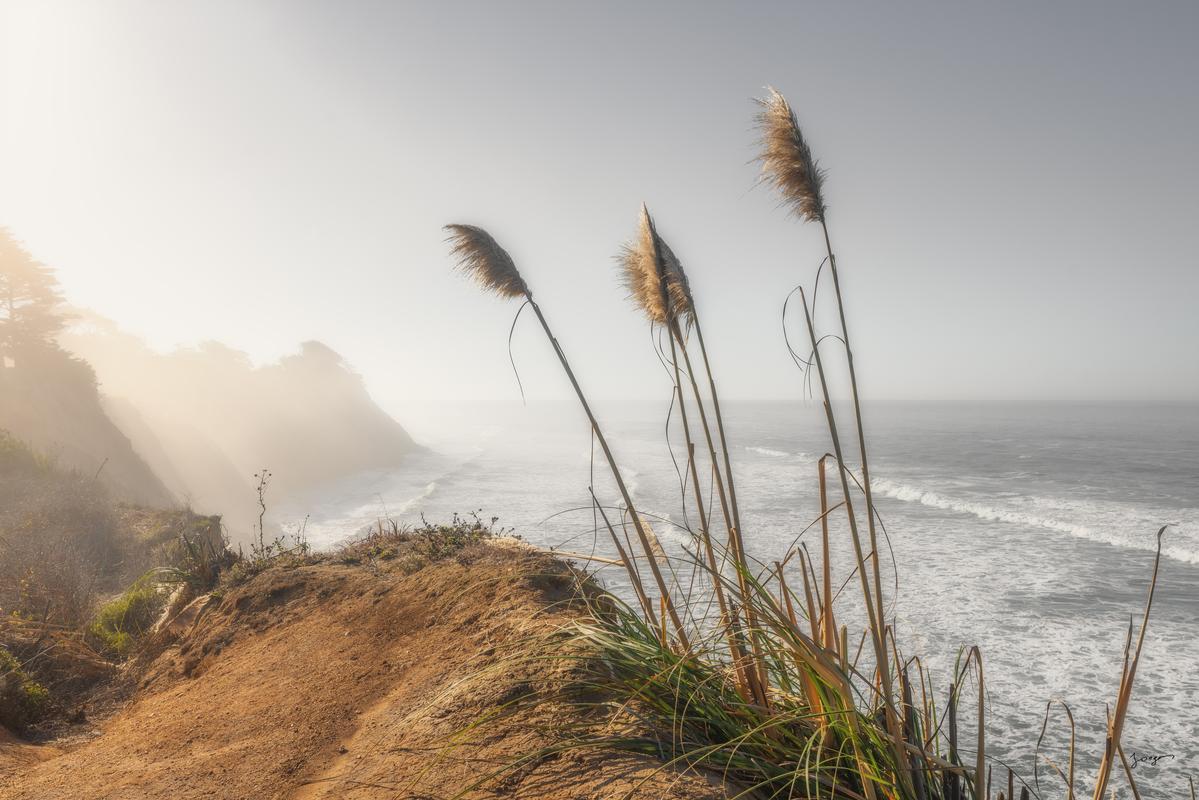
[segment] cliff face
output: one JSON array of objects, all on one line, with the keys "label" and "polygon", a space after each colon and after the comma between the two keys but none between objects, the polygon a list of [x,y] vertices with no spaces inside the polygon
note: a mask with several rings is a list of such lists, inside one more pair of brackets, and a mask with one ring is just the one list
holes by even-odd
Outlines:
[{"label": "cliff face", "polygon": [[304,342],[299,353],[251,372],[251,390],[241,407],[248,423],[242,427],[240,455],[244,463],[270,468],[280,483],[291,491],[302,491],[357,471],[395,466],[416,445],[405,430],[373,402],[359,376],[351,371],[338,354],[319,342]]},{"label": "cliff face", "polygon": [[274,500],[302,498],[320,485],[360,471],[393,467],[417,446],[403,428],[374,403],[361,380],[335,351],[317,342],[305,342],[298,352],[269,365],[255,366],[244,353],[213,342],[167,354],[157,353],[105,320],[90,315],[84,325],[61,336],[63,346],[87,360],[96,370],[110,414],[170,489],[201,512],[223,514],[233,539],[247,538],[257,513],[253,474],[267,468],[273,475],[270,496]]},{"label": "cliff face", "polygon": [[56,349],[48,349],[34,357],[20,360],[15,367],[0,366],[0,427],[51,457],[60,465],[98,478],[119,500],[160,507],[172,504],[177,500],[135,450],[131,442],[112,421],[104,410],[92,370],[87,364]]}]

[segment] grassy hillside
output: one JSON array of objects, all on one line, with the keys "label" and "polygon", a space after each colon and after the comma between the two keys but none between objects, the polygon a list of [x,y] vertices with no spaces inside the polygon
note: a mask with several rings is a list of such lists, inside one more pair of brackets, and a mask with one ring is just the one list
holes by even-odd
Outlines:
[{"label": "grassy hillside", "polygon": [[[220,518],[200,517],[185,509],[152,509],[116,502],[107,488],[91,474],[67,468],[0,429],[0,724],[19,730],[57,712],[66,713],[82,693],[111,675],[113,659],[125,655],[129,643],[156,619],[171,592],[163,568],[176,571],[181,582],[190,566],[185,542],[221,543]],[[143,577],[161,575],[152,582]]]},{"label": "grassy hillside", "polygon": [[133,447],[130,441],[114,424],[102,407],[94,373],[86,363],[56,349],[47,349],[36,359],[22,360],[17,367],[0,368],[0,427],[36,447],[39,451],[52,454],[60,465],[93,475],[119,499],[151,506],[169,506],[176,500]]}]

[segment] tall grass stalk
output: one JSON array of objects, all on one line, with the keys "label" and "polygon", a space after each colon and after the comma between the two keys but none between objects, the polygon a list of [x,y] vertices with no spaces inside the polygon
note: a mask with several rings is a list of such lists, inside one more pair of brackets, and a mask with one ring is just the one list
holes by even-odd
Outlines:
[{"label": "tall grass stalk", "polygon": [[[668,333],[672,379],[687,453],[687,468],[699,521],[699,535],[720,613],[721,625],[725,627],[732,659],[737,671],[743,692],[762,706],[768,705],[764,679],[759,668],[760,658],[748,659],[742,649],[740,625],[726,596],[727,591],[719,577],[723,572],[711,535],[711,523],[704,501],[684,389],[679,354],[683,355],[709,452],[713,477],[728,532],[728,549],[721,552],[732,552],[734,568],[740,576],[743,559],[739,557],[733,518],[703,405],[703,399],[694,378],[694,372],[686,353],[686,341],[681,332],[682,324],[692,325],[697,317],[685,272],[669,247],[657,234],[652,218],[644,204],[640,210],[638,236],[623,249],[620,259],[626,285],[635,304],[642,309],[652,324],[662,325]],[[741,606],[744,586],[742,582],[738,590],[732,593],[735,602]],[[752,628],[754,623],[751,617],[745,621]]]},{"label": "tall grass stalk", "polygon": [[[450,234],[452,252],[458,259],[460,268],[485,288],[503,297],[522,298],[532,309],[562,366],[588,419],[622,497],[645,554],[648,565],[680,642],[685,649],[688,645],[688,637],[654,554],[652,546],[623,477],[602,430],[566,356],[529,288],[508,253],[484,230],[476,226],[452,224],[444,227]],[[644,598],[645,594],[638,571],[630,558],[626,565],[630,578],[639,588],[639,595]],[[652,604],[646,601],[643,609],[648,619],[656,621]],[[617,541],[615,531],[609,526],[613,540]]]},{"label": "tall grass stalk", "polygon": [[[678,361],[679,354],[683,359],[683,371],[687,376],[709,455],[711,469],[727,532],[727,548],[731,552],[734,574],[737,580],[737,595],[745,616],[748,638],[754,657],[749,673],[755,684],[754,690],[760,704],[768,709],[770,702],[766,689],[768,680],[765,670],[755,603],[748,601],[750,567],[739,525],[739,513],[731,493],[726,491],[726,484],[732,488],[731,463],[726,449],[724,453],[725,473],[721,468],[713,438],[705,403],[688,350],[688,343],[682,332],[683,323],[698,329],[699,317],[685,272],[679,259],[658,233],[655,223],[643,204],[642,211],[643,233],[648,239],[646,246],[653,256],[652,268],[656,269],[660,288],[666,305],[666,323],[670,334],[671,355],[684,430],[690,436],[685,417],[685,405]],[[716,403],[715,384],[705,351],[705,369],[710,378],[714,408]],[[719,428],[724,429],[718,410],[716,416]],[[697,476],[695,486],[698,502],[700,489]]]},{"label": "tall grass stalk", "polygon": [[830,533],[828,520],[830,511],[828,504],[826,472],[826,462],[829,456],[825,454],[818,461],[818,478],[820,509],[821,539],[823,552],[822,567],[822,583],[824,600],[821,610],[822,633],[824,646],[829,649],[836,649],[836,625],[833,610]]},{"label": "tall grass stalk", "polygon": [[[801,220],[819,223],[823,232],[829,267],[833,280],[849,377],[861,467],[874,596],[866,605],[870,616],[887,726],[897,741],[901,738],[892,678],[884,642],[887,626],[881,579],[880,556],[860,399],[837,268],[828,231],[823,190],[824,175],[813,155],[794,113],[784,97],[771,88],[768,97],[760,102],[759,122],[763,148],[761,156],[764,179],[778,189],[784,201]],[[857,539],[857,524],[850,500],[850,488],[845,477],[846,463],[843,457],[823,367],[818,367],[825,403],[826,416],[836,452],[848,517]],[[813,356],[820,365],[818,341],[805,300],[805,316],[811,336]],[[869,592],[869,581],[863,581],[863,585]]]},{"label": "tall grass stalk", "polygon": [[822,395],[826,420],[830,433],[850,531],[863,598],[863,603],[869,623],[869,630],[876,658],[876,667],[882,686],[880,697],[886,710],[888,727],[898,743],[902,738],[895,715],[886,642],[887,630],[876,610],[876,596],[872,589],[866,566],[868,555],[864,552],[839,434],[824,367],[824,362],[817,345],[817,338],[805,292],[801,289],[800,294]]},{"label": "tall grass stalk", "polygon": [[[1110,780],[1116,755],[1121,746],[1121,737],[1129,706],[1134,681],[1141,657],[1160,566],[1161,552],[1161,540],[1166,529],[1164,525],[1157,533],[1157,547],[1152,576],[1147,596],[1144,613],[1134,653],[1129,658],[1129,646],[1131,642],[1131,619],[1130,621],[1129,638],[1125,648],[1124,664],[1119,685],[1115,710],[1109,717],[1105,745],[1105,751],[1101,762],[1093,796],[1094,800],[1101,800]],[[1128,776],[1131,781],[1130,770]]]},{"label": "tall grass stalk", "polygon": [[[688,377],[711,462],[713,476],[725,521],[728,534],[726,544],[736,581],[736,593],[745,617],[747,638],[754,655],[754,668],[750,672],[756,683],[759,703],[768,709],[771,703],[768,692],[769,682],[763,654],[757,604],[753,599],[749,579],[753,573],[740,526],[738,509],[732,492],[733,482],[728,454],[724,453],[724,474],[729,490],[726,495],[725,484],[704,405],[703,394],[695,378],[696,373],[678,322],[672,322],[672,358],[676,359],[675,350],[682,355],[685,373]],[[723,422],[717,410],[715,414],[719,430],[723,428]],[[705,369],[710,376],[711,370],[705,356]],[[676,362],[676,386],[678,382],[678,371]],[[714,411],[717,403],[713,394]]]}]

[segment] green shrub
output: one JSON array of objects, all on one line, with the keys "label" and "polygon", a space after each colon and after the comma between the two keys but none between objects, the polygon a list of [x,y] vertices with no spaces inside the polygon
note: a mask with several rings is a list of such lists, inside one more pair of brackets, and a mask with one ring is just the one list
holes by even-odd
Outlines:
[{"label": "green shrub", "polygon": [[28,677],[15,657],[7,650],[0,646],[0,726],[20,732],[43,717],[50,706],[50,694],[47,689]]},{"label": "green shrub", "polygon": [[151,572],[140,578],[120,596],[101,607],[89,627],[88,632],[93,641],[106,652],[123,658],[129,654],[137,640],[152,627],[164,607],[167,598],[165,592]]}]

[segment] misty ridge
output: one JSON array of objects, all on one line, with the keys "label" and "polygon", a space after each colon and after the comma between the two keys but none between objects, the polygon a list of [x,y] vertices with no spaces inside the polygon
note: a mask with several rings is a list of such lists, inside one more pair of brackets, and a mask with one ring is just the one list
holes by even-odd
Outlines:
[{"label": "misty ridge", "polygon": [[[372,401],[360,377],[337,352],[315,340],[302,343],[296,353],[257,367],[245,353],[212,341],[162,354],[93,311],[64,307],[53,270],[39,262],[8,234],[0,230],[0,287],[5,332],[0,365],[0,427],[70,469],[92,476],[118,500],[160,508],[182,504],[204,513],[222,515],[231,541],[248,541],[259,514],[254,474],[269,469],[268,503],[300,499],[327,482],[365,470],[392,467],[417,446],[403,428]],[[275,530],[293,520],[272,519],[268,511],[267,526]]]},{"label": "misty ridge", "polygon": [[336,352],[317,341],[302,342],[298,353],[256,367],[245,353],[215,342],[159,354],[135,336],[123,332],[111,321],[87,312],[59,338],[65,349],[85,359],[97,372],[105,410],[175,497],[195,508],[223,512],[232,540],[247,538],[257,513],[253,474],[264,468],[272,471],[271,498],[299,497],[327,482],[356,471],[394,466],[416,445],[404,429],[373,403],[359,377]]}]

